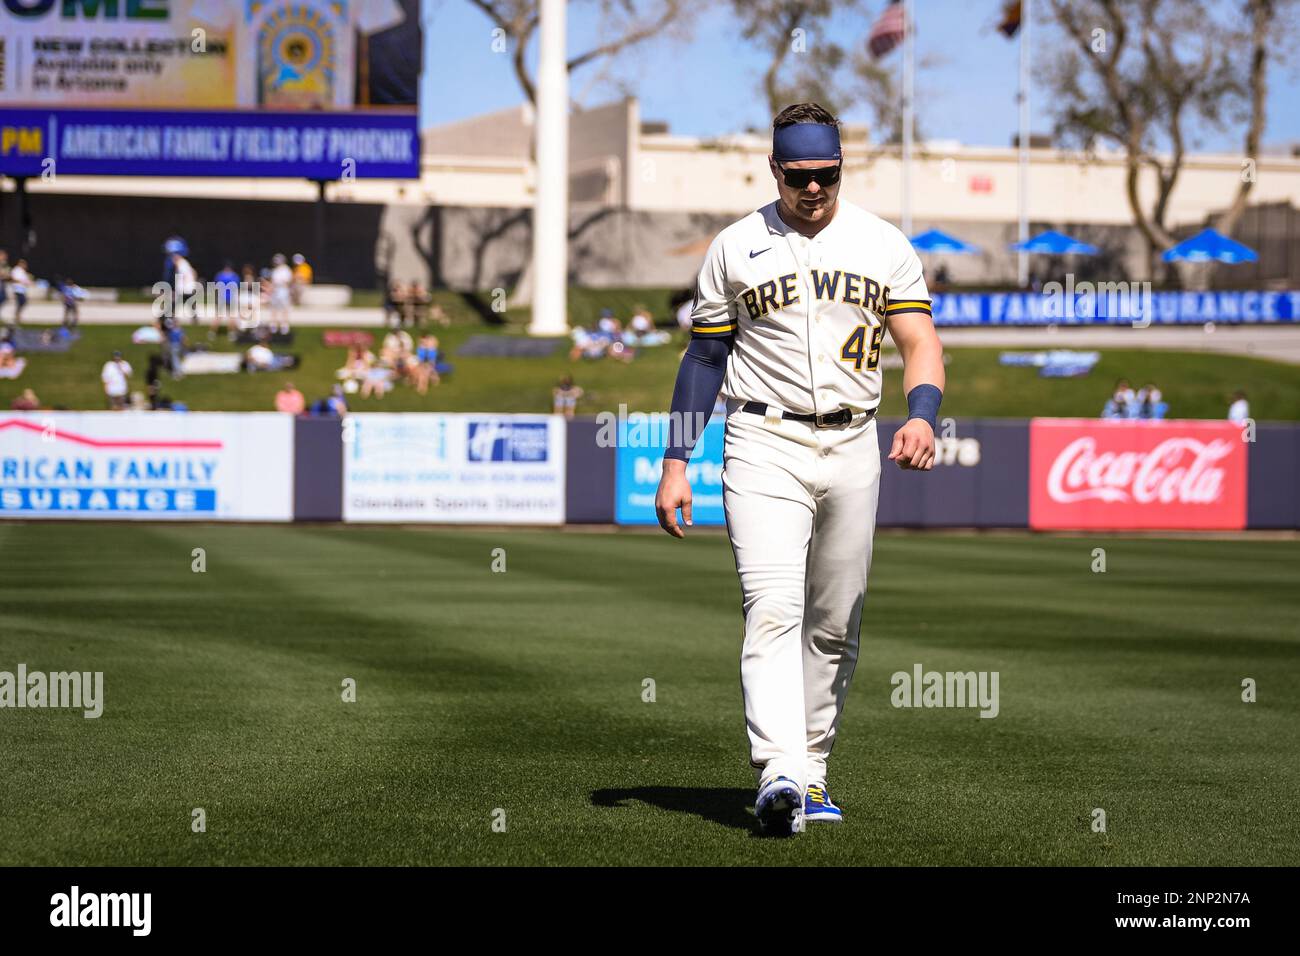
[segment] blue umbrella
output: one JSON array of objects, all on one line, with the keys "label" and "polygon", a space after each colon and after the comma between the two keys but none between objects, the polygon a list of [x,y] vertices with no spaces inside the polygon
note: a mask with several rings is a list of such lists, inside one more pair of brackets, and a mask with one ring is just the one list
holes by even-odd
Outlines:
[{"label": "blue umbrella", "polygon": [[1067,255],[1067,254],[1094,255],[1098,252],[1096,247],[1059,232],[1048,230],[1023,242],[1011,245],[1012,250],[1038,254]]},{"label": "blue umbrella", "polygon": [[1256,261],[1258,257],[1255,252],[1246,246],[1212,229],[1208,228],[1164,252],[1161,259],[1168,262],[1176,261],[1201,262],[1216,261],[1231,264]]},{"label": "blue umbrella", "polygon": [[937,229],[931,229],[910,238],[910,240],[917,252],[924,253],[937,253],[968,254],[980,252],[979,248]]}]

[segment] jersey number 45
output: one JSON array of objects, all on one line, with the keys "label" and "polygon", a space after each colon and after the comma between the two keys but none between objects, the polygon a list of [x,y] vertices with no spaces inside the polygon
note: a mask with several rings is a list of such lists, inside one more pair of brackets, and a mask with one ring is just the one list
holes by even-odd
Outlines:
[{"label": "jersey number 45", "polygon": [[843,344],[841,351],[841,360],[853,362],[855,371],[862,371],[864,367],[870,371],[875,370],[879,364],[881,344],[884,332],[884,325],[871,326],[870,346],[866,346],[866,334],[869,327],[865,325],[858,325]]}]

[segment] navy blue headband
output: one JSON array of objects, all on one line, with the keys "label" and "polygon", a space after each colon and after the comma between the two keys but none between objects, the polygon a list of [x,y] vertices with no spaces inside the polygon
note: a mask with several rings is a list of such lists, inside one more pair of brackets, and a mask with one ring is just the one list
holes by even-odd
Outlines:
[{"label": "navy blue headband", "polygon": [[814,123],[796,123],[775,130],[773,137],[773,159],[779,163],[806,160],[841,160],[841,151],[838,127]]}]

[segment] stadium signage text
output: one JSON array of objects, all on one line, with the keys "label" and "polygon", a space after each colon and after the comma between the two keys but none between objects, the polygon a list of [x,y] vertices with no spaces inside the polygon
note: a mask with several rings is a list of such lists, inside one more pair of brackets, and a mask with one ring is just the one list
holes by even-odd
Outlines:
[{"label": "stadium signage text", "polygon": [[368,522],[481,522],[562,524],[565,508],[565,429],[563,419],[557,416],[511,415],[358,413],[347,417],[344,433],[344,520]]},{"label": "stadium signage text", "polygon": [[1300,322],[1300,291],[1139,292],[1109,288],[1123,283],[1102,284],[1082,291],[1072,287],[1064,291],[1044,287],[1044,292],[974,293],[934,294],[933,315],[936,326],[1091,324],[1137,326],[1183,324],[1203,324],[1208,322],[1249,323]]},{"label": "stadium signage text", "polygon": [[[601,427],[597,435],[597,443],[611,441],[606,429],[612,420],[618,425],[612,439],[615,446],[615,519],[619,524],[650,525],[658,522],[654,504],[664,454],[669,438],[680,433],[694,434],[695,426],[689,420],[677,421],[667,413],[648,415],[639,413],[625,414],[621,407],[618,419],[597,420]],[[722,481],[725,420],[721,415],[710,419],[701,432],[692,457],[686,468],[686,475],[693,487],[693,525],[698,526],[717,526],[725,524]]]},{"label": "stadium signage text", "polygon": [[413,113],[313,113],[210,111],[199,112],[38,109],[0,109],[0,174],[33,176],[52,171],[61,174],[300,177],[330,180],[349,178],[419,178],[418,119]]},{"label": "stadium signage text", "polygon": [[4,6],[15,16],[32,18],[46,16],[57,10],[63,19],[95,18],[102,15],[105,19],[168,19],[169,0],[4,0]]},{"label": "stadium signage text", "polygon": [[0,419],[0,516],[22,517],[286,520],[292,516],[292,420],[278,415],[67,413],[16,413]]},{"label": "stadium signage text", "polygon": [[1058,455],[1049,472],[1048,492],[1054,501],[1066,503],[1091,499],[1114,502],[1178,502],[1192,504],[1212,504],[1222,495],[1225,469],[1213,466],[1231,453],[1233,445],[1219,438],[1206,443],[1189,438],[1176,438],[1163,442],[1148,452],[1098,452],[1095,437],[1084,437],[1073,442]]},{"label": "stadium signage text", "polygon": [[1030,426],[1030,527],[1042,529],[1241,529],[1246,521],[1246,448],[1239,425],[1216,421],[1118,421],[1071,419],[1034,419]]}]

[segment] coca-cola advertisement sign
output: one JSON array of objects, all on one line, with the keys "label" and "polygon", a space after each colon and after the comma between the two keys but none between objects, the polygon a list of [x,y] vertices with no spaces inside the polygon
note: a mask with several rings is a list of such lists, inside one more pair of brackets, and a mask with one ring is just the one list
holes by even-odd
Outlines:
[{"label": "coca-cola advertisement sign", "polygon": [[1186,420],[1148,421],[1071,419],[1034,419],[1030,426],[1030,527],[1060,530],[1085,529],[1228,530],[1243,529],[1246,521],[1247,453],[1241,427],[1230,422]]}]

